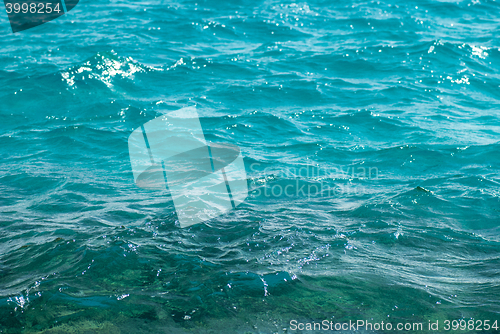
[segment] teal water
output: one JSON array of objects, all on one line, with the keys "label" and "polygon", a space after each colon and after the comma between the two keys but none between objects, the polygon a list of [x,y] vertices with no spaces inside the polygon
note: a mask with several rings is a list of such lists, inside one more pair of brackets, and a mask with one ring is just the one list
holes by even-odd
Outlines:
[{"label": "teal water", "polygon": [[[291,333],[289,321],[357,321],[420,322],[454,320],[500,320],[500,116],[500,83],[499,2],[489,0],[449,2],[425,1],[230,1],[127,2],[126,1],[83,1],[64,17],[21,33],[11,34],[5,13],[0,19],[0,333]],[[127,139],[134,129],[168,111],[195,105],[208,141],[238,144],[244,156],[250,193],[246,201],[233,211],[202,224],[180,229],[169,193],[145,191],[135,186],[129,161]]]}]

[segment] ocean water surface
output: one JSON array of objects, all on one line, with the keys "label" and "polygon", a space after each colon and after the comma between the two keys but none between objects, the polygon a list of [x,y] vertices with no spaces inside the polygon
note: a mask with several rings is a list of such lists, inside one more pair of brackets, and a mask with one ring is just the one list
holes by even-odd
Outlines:
[{"label": "ocean water surface", "polygon": [[[492,0],[439,1],[420,0],[340,1],[211,0],[131,2],[127,1],[83,0],[70,13],[41,26],[12,35],[6,14],[0,16],[0,333],[295,333],[289,322],[359,321],[424,324],[422,333],[431,332],[427,323],[439,321],[441,331],[446,320],[500,322],[500,45],[500,2]],[[188,106],[195,106],[208,141],[238,144],[244,157],[250,192],[245,202],[232,211],[204,223],[181,229],[168,191],[152,192],[135,187],[126,140],[135,128],[163,114]],[[446,332],[497,332],[473,329]],[[397,332],[364,328],[362,332]]]}]

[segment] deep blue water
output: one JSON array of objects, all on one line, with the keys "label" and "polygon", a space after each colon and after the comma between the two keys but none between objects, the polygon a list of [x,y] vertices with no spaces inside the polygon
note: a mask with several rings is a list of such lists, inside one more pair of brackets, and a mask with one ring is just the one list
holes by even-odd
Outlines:
[{"label": "deep blue water", "polygon": [[[289,321],[358,320],[424,323],[449,320],[500,320],[500,42],[500,2],[491,0],[441,1],[216,1],[82,1],[75,9],[55,21],[12,35],[5,12],[0,17],[0,333],[291,333]],[[242,149],[251,191],[245,203],[222,216],[188,228],[180,228],[169,193],[144,191],[134,185],[126,142],[133,130],[161,114],[187,106],[196,106],[208,141],[234,143]]]}]

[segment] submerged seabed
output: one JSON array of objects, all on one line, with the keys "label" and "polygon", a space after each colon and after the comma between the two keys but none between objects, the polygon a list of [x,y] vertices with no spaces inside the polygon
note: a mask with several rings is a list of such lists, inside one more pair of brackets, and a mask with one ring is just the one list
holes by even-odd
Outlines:
[{"label": "submerged seabed", "polygon": [[[307,2],[249,1],[196,1],[174,2],[84,1],[62,18],[19,34],[10,34],[6,15],[1,16],[0,64],[0,333],[261,333],[290,332],[289,320],[304,322],[330,320],[338,322],[361,319],[377,322],[422,322],[452,320],[500,320],[500,235],[500,151],[498,1],[311,1]],[[207,140],[237,144],[245,157],[250,195],[237,209],[204,224],[180,229],[168,192],[150,192],[134,186],[128,155],[127,138],[134,129],[165,112],[196,104]]]}]

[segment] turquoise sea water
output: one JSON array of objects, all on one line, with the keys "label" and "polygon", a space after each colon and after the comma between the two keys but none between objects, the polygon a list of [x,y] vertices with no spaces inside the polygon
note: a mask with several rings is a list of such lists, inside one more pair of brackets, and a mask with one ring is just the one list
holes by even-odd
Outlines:
[{"label": "turquoise sea water", "polygon": [[[363,320],[398,323],[424,323],[439,321],[443,333],[444,320],[500,321],[500,83],[499,2],[490,0],[442,1],[237,1],[199,0],[170,2],[84,1],[58,20],[12,35],[5,13],[0,14],[0,333],[291,333],[290,321],[306,322]],[[166,112],[195,104],[208,141],[238,144],[245,158],[250,193],[245,203],[224,215],[202,224],[180,229],[169,193],[145,191],[135,186],[129,161],[127,139],[134,129]]]}]

